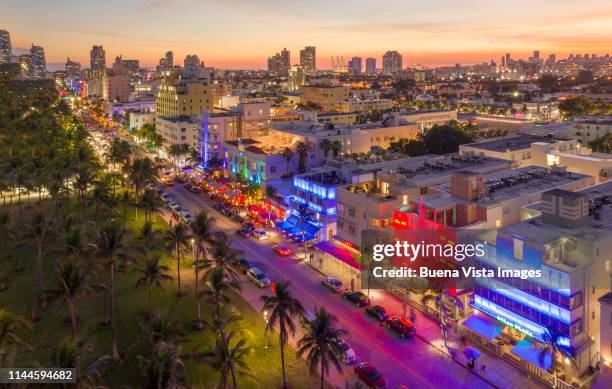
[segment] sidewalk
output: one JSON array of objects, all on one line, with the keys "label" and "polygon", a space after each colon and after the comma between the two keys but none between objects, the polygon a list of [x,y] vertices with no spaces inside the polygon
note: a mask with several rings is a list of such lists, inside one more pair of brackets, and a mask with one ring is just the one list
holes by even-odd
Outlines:
[{"label": "sidewalk", "polygon": [[[445,347],[440,324],[435,320],[425,314],[420,310],[415,308],[416,318],[417,336],[448,357],[480,377],[493,386],[499,388],[544,388],[541,384],[529,378],[527,374],[498,357],[470,343],[470,347],[478,348],[481,353],[480,357],[476,362],[474,369],[468,368],[468,361],[463,354],[463,346],[460,335],[455,329],[449,328],[447,337],[448,349]],[[390,313],[403,315],[404,303],[400,298],[388,292],[379,290],[369,290],[372,304],[381,305]],[[406,302],[406,316],[408,317],[411,305]],[[485,372],[480,371],[482,364],[486,367]]]}]

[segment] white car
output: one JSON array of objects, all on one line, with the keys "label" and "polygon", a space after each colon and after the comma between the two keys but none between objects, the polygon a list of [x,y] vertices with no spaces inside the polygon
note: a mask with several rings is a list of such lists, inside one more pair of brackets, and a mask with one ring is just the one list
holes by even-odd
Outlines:
[{"label": "white car", "polygon": [[268,239],[269,236],[268,235],[265,230],[256,230],[254,231],[253,232],[253,236],[255,239],[262,240]]},{"label": "white car", "polygon": [[180,212],[179,213],[182,218],[186,223],[190,223],[193,219],[192,215],[187,211],[184,210]]},{"label": "white car", "polygon": [[270,280],[260,269],[255,267],[251,267],[251,268],[247,270],[247,279],[252,283],[259,288],[264,288],[270,285]]},{"label": "white car", "polygon": [[352,348],[343,340],[339,338],[339,342],[340,346],[344,353],[344,358],[343,362],[346,364],[351,364],[357,360],[357,358],[356,354]]}]

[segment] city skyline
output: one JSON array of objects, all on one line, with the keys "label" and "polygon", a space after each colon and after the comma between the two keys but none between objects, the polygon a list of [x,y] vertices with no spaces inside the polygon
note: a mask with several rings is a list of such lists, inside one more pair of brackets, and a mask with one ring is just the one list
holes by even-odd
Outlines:
[{"label": "city skyline", "polygon": [[[404,58],[404,66],[416,64],[435,66],[481,63],[499,59],[505,52],[511,52],[515,58],[526,58],[535,50],[540,50],[543,56],[555,52],[560,59],[570,54],[604,54],[609,51],[612,34],[606,26],[612,16],[612,6],[604,1],[591,1],[588,12],[582,3],[542,1],[535,5],[523,0],[512,7],[530,9],[529,13],[510,19],[508,11],[503,4],[490,4],[476,0],[464,1],[460,10],[454,2],[438,1],[415,8],[413,3],[396,3],[380,9],[359,0],[351,8],[316,1],[306,5],[265,1],[254,4],[240,0],[225,2],[211,0],[200,3],[189,0],[159,1],[136,1],[126,5],[115,0],[101,4],[76,5],[64,0],[58,1],[49,9],[41,9],[35,1],[18,2],[11,0],[2,8],[7,17],[1,28],[10,30],[15,52],[32,44],[44,46],[49,66],[64,63],[67,56],[89,67],[89,51],[93,45],[103,45],[110,60],[120,54],[127,58],[138,58],[144,66],[154,66],[167,50],[173,50],[177,59],[196,53],[207,65],[221,68],[264,69],[269,55],[285,47],[292,52],[291,64],[299,63],[299,50],[306,46],[317,46],[317,67],[331,68],[330,56],[343,56],[346,61],[354,56],[375,58],[382,65],[381,56],[388,50],[398,50]],[[207,19],[201,17],[212,12],[222,15]],[[116,13],[119,6],[124,7],[120,15]],[[100,25],[99,17],[108,21]],[[245,45],[244,36],[249,38]]]}]

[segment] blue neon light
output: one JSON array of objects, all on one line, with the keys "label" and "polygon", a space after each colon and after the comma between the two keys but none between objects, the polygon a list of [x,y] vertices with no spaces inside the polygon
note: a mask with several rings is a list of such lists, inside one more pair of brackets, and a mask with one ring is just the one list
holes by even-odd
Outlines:
[{"label": "blue neon light", "polygon": [[[541,341],[545,340],[543,335],[547,332],[546,328],[512,312],[478,295],[475,295],[472,305],[477,309],[484,312],[511,327]],[[561,335],[558,340],[557,344],[570,347],[570,338]]]}]

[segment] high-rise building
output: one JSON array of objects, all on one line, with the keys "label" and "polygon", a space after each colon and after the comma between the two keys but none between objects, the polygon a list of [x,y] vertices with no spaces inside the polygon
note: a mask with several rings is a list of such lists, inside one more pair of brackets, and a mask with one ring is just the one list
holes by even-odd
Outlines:
[{"label": "high-rise building", "polygon": [[165,55],[165,64],[167,67],[171,67],[174,65],[173,56],[173,52],[171,51],[167,51]]},{"label": "high-rise building", "polygon": [[355,75],[360,75],[362,71],[362,58],[360,57],[353,57],[350,62],[349,69],[350,73],[354,74]]},{"label": "high-rise building", "polygon": [[26,79],[30,78],[32,58],[30,54],[23,54],[19,56],[19,70],[20,68],[19,77],[21,79]]},{"label": "high-rise building", "polygon": [[506,63],[505,58],[503,55],[501,58],[501,68],[505,68],[506,67]]},{"label": "high-rise building", "polygon": [[207,78],[203,75],[205,68],[200,67],[201,72],[191,73],[186,70],[182,75],[179,71],[169,71],[162,79],[157,96],[156,103],[156,113],[158,117],[167,116],[187,116],[200,115],[206,109],[212,108],[213,104],[213,98],[210,77]]},{"label": "high-rise building", "polygon": [[98,46],[94,45],[90,53],[90,66],[91,70],[105,70],[106,66],[106,62],[105,51],[102,45]]},{"label": "high-rise building", "polygon": [[281,52],[281,57],[282,63],[281,61],[282,66],[281,70],[283,75],[288,75],[289,71],[291,67],[290,56],[290,51],[288,51],[285,47]]},{"label": "high-rise building", "polygon": [[65,70],[67,75],[79,75],[81,72],[81,65],[79,62],[73,61],[68,57],[65,66]]},{"label": "high-rise building", "polygon": [[302,50],[300,50],[300,64],[306,73],[310,73],[316,70],[316,48],[313,46],[307,46]]},{"label": "high-rise building", "polygon": [[540,51],[538,50],[534,50],[533,53],[533,59],[537,61],[538,60],[540,59]]},{"label": "high-rise building", "polygon": [[187,55],[184,60],[184,68],[199,66],[201,61],[200,60],[198,56],[194,54],[195,55]]},{"label": "high-rise building", "polygon": [[299,88],[305,85],[305,68],[301,65],[293,65],[289,73],[288,80],[288,86],[289,90],[294,91],[299,90]]},{"label": "high-rise building", "polygon": [[0,63],[9,63],[12,55],[12,48],[9,31],[4,30],[0,30]]},{"label": "high-rise building", "polygon": [[267,64],[268,66],[268,71],[282,76],[288,76],[291,67],[290,62],[290,52],[285,48],[279,53],[277,53],[273,56],[268,58]]},{"label": "high-rise building", "polygon": [[394,74],[400,72],[402,69],[402,57],[400,53],[396,51],[387,51],[383,56],[382,60],[383,64],[383,72],[389,74]]},{"label": "high-rise building", "polygon": [[367,58],[365,64],[365,73],[369,75],[372,75],[376,73],[376,59],[374,58]]},{"label": "high-rise building", "polygon": [[44,49],[40,46],[32,45],[30,51],[31,56],[31,60],[30,77],[34,79],[44,79],[46,72],[46,62]]}]

